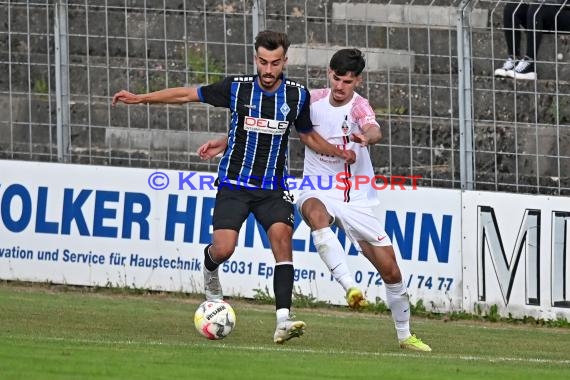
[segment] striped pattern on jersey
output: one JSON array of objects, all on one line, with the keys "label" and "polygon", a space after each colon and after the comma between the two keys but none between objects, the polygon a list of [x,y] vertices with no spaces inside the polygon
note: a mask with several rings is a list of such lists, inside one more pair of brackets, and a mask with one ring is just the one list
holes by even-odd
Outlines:
[{"label": "striped pattern on jersey", "polygon": [[[351,166],[352,165],[348,164],[345,160],[344,165],[344,174],[345,172],[344,182],[345,188],[344,193],[344,197],[343,201],[347,203],[350,202],[350,193],[352,186],[352,181],[349,179],[352,177]],[[343,136],[342,139],[343,141],[342,150],[347,150],[347,146],[350,142],[350,140],[349,136]]]},{"label": "striped pattern on jersey", "polygon": [[[282,77],[282,82],[279,88],[273,93],[267,93],[258,85],[257,76],[247,76],[245,77],[226,78],[229,91],[228,107],[231,112],[231,119],[228,137],[228,146],[219,164],[218,177],[221,182],[244,184],[267,189],[277,189],[287,174],[288,141],[292,124],[300,131],[311,130],[308,101],[310,97],[309,92],[301,85]],[[302,111],[307,114],[305,125],[299,125],[299,116]],[[203,86],[201,95],[206,102],[217,105],[207,99],[209,95]]]}]

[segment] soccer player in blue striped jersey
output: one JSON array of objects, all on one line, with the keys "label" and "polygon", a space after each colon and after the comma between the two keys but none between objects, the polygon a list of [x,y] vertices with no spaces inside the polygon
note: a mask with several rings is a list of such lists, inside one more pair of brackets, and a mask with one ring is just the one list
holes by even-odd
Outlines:
[{"label": "soccer player in blue striped jersey", "polygon": [[170,88],[145,94],[134,94],[122,89],[113,96],[113,105],[119,102],[127,104],[154,103],[181,104],[189,102],[202,102],[231,109],[231,119],[227,139],[209,142],[200,148],[201,158],[210,158],[212,152],[219,153],[219,144],[223,144],[225,149],[218,170],[218,190],[214,209],[212,242],[204,249],[204,277],[205,295],[208,300],[222,299],[223,295],[218,273],[220,264],[229,259],[234,252],[240,228],[251,212],[267,232],[276,263],[274,273],[274,289],[276,305],[276,328],[273,342],[281,344],[290,339],[302,335],[305,328],[305,322],[291,320],[290,315],[294,277],[294,270],[292,256],[293,210],[292,199],[286,185],[288,140],[292,125],[296,128],[302,142],[314,150],[323,154],[339,157],[350,163],[354,162],[355,155],[353,151],[345,151],[327,142],[314,131],[310,119],[310,93],[303,85],[289,80],[284,76],[283,71],[287,61],[286,53],[290,43],[286,34],[273,31],[262,31],[255,38],[255,59],[258,75],[228,77],[214,84],[198,87]]}]

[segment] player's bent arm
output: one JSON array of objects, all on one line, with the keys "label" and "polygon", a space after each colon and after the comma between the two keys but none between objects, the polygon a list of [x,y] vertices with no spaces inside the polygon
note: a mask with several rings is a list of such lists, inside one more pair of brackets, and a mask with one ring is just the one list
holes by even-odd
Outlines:
[{"label": "player's bent arm", "polygon": [[354,152],[351,150],[343,150],[325,140],[323,137],[313,130],[307,132],[299,132],[299,136],[302,143],[306,145],[311,149],[318,153],[331,156],[339,157],[344,159],[353,163],[355,158]]},{"label": "player's bent arm", "polygon": [[375,124],[366,124],[360,128],[362,129],[362,130],[368,141],[368,145],[376,144],[377,143],[383,138],[382,133],[379,125]]},{"label": "player's bent arm", "polygon": [[380,141],[382,137],[381,133],[380,128],[377,124],[367,124],[360,128],[361,132],[357,132],[353,133],[350,137],[351,141],[358,143],[362,146],[372,145]]},{"label": "player's bent arm", "polygon": [[212,158],[223,152],[226,148],[228,144],[227,143],[227,136],[224,136],[217,139],[210,140],[208,141],[198,148],[197,152],[202,160],[207,160]]},{"label": "player's bent arm", "polygon": [[112,105],[114,105],[118,102],[122,102],[126,104],[142,104],[140,103],[149,104],[161,103],[172,104],[181,104],[191,102],[196,102],[200,101],[197,88],[181,87],[169,88],[149,93],[141,94],[134,94],[124,90],[117,92],[113,97]]}]

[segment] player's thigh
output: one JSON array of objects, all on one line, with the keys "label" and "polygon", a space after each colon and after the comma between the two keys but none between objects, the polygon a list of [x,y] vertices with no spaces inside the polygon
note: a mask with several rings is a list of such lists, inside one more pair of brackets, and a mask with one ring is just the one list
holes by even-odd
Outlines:
[{"label": "player's thigh", "polygon": [[294,209],[291,196],[287,191],[277,190],[264,190],[261,192],[257,193],[258,199],[252,206],[252,211],[255,217],[267,233],[276,262],[292,261],[292,237],[294,221]]},{"label": "player's thigh", "polygon": [[385,232],[378,219],[370,208],[366,207],[358,207],[346,205],[336,210],[335,221],[345,232],[352,242],[356,242],[365,241],[375,246],[384,246],[391,245],[390,239]]},{"label": "player's thigh", "polygon": [[312,230],[323,228],[332,225],[335,221],[336,210],[338,206],[334,205],[338,201],[330,199],[315,191],[307,191],[301,193],[296,205],[298,210],[306,224],[310,226]]},{"label": "player's thigh", "polygon": [[257,220],[263,227],[266,232],[268,232],[270,227],[276,223],[284,223],[292,228],[294,224],[294,209],[292,201],[292,197],[289,192],[280,190],[254,190],[258,193],[255,194],[257,198],[251,206],[251,210]]},{"label": "player's thigh", "polygon": [[334,220],[334,218],[329,212],[325,204],[322,200],[315,197],[312,197],[305,200],[301,206],[300,209],[301,214],[305,222],[310,226],[312,230],[316,230],[330,226]]},{"label": "player's thigh", "polygon": [[248,193],[241,190],[229,187],[220,187],[216,195],[216,199],[213,216],[213,227],[214,231],[227,229],[239,232],[243,223],[249,215],[250,209],[249,201],[250,202]]}]

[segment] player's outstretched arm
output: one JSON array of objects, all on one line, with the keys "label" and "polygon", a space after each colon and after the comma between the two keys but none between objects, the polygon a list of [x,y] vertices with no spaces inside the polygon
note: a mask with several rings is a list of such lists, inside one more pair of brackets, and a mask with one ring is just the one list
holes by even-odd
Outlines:
[{"label": "player's outstretched arm", "polygon": [[338,157],[345,159],[348,164],[354,163],[356,158],[355,152],[351,150],[343,150],[339,148],[335,145],[329,143],[321,136],[313,130],[309,132],[300,132],[299,134],[301,142],[316,152],[326,155]]},{"label": "player's outstretched arm", "polygon": [[141,94],[135,94],[125,90],[121,90],[113,95],[112,105],[116,105],[119,101],[126,104],[139,104],[143,103],[148,104],[158,103],[175,104],[181,104],[189,102],[195,102],[200,101],[197,88],[180,87],[176,88],[170,88],[149,93]]},{"label": "player's outstretched arm", "polygon": [[210,140],[198,148],[197,152],[199,156],[202,160],[208,160],[216,156],[221,153],[226,149],[227,145],[227,137],[220,137],[222,138]]},{"label": "player's outstretched arm", "polygon": [[351,134],[351,140],[357,143],[360,143],[361,146],[373,145],[380,141],[382,137],[381,131],[378,125],[372,124],[366,124],[361,128],[362,132],[356,133]]}]

